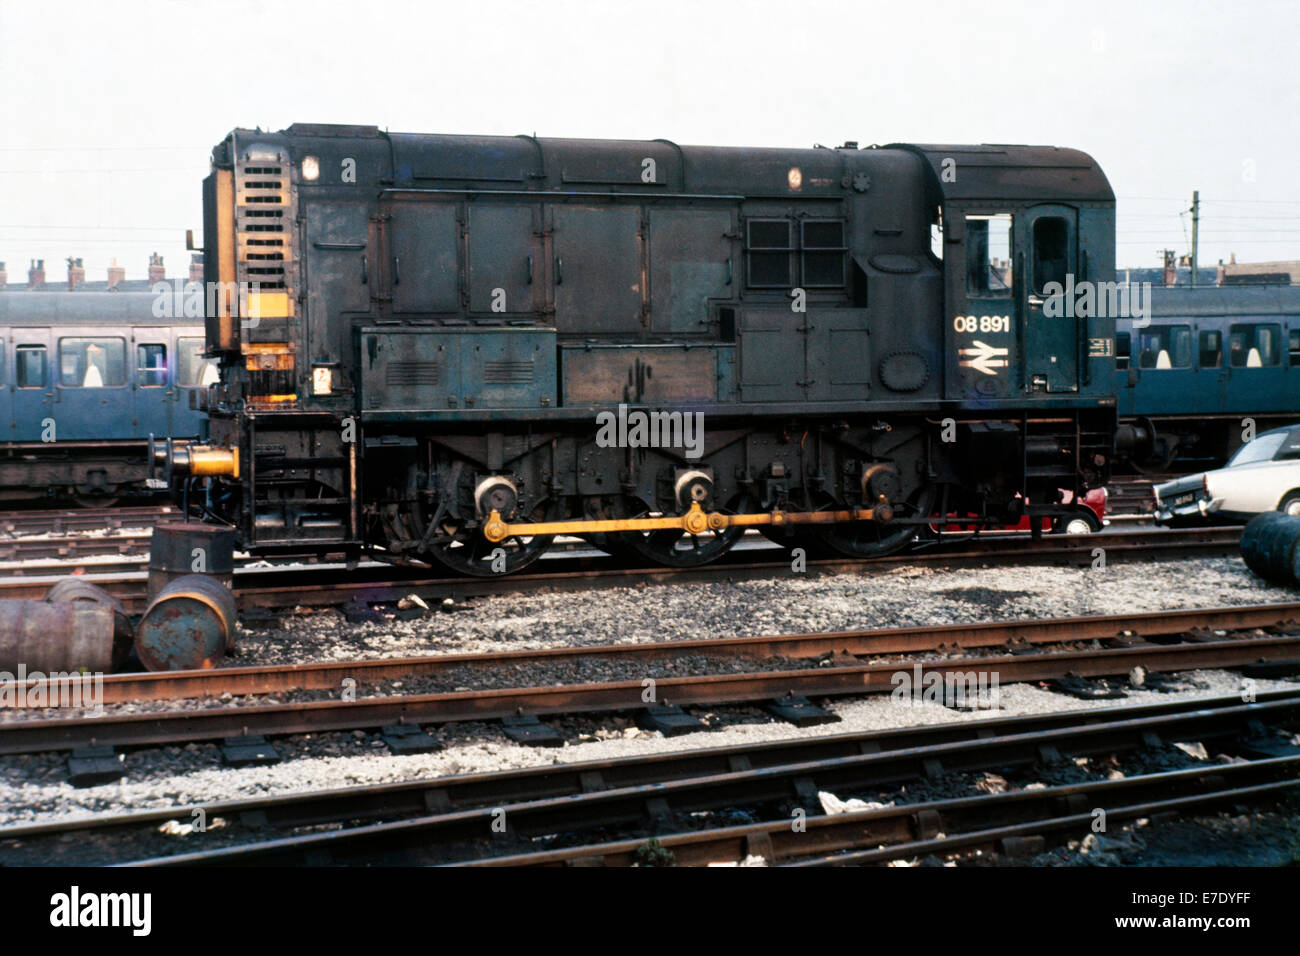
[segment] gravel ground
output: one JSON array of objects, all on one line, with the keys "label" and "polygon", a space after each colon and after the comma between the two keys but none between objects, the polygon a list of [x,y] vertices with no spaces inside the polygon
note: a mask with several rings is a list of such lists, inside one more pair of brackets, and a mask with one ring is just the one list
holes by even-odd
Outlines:
[{"label": "gravel ground", "polygon": [[302,612],[266,622],[266,626],[240,628],[238,653],[227,663],[241,665],[342,660],[747,635],[1127,613],[1133,611],[1297,600],[1297,592],[1269,585],[1252,575],[1237,557],[1113,565],[1098,571],[1070,567],[900,568],[893,570],[767,580],[601,589],[573,593],[544,591],[479,598],[468,609],[403,621],[392,608],[379,623],[352,624],[338,611]]},{"label": "gravel ground", "polygon": [[[754,634],[1120,613],[1141,610],[1293,600],[1295,593],[1263,584],[1233,558],[1116,565],[1101,571],[1038,567],[942,570],[923,567],[785,580],[592,590],[580,593],[538,593],[485,598],[456,613],[352,625],[337,611],[297,614],[241,631],[238,664],[336,660]],[[824,702],[843,722],[801,730],[772,721],[758,708],[693,709],[711,727],[708,732],[670,738],[639,729],[626,717],[558,719],[550,722],[566,739],[562,749],[534,749],[512,744],[495,724],[460,724],[438,729],[443,750],[427,755],[391,756],[378,736],[364,733],[303,736],[275,742],[284,760],[275,766],[234,769],[221,764],[217,747],[207,744],[127,753],[122,782],[77,790],[66,783],[66,760],[50,754],[0,758],[0,823],[8,824],[84,813],[171,806],[192,807],[224,799],[768,740],[988,717],[993,711],[959,712],[934,703],[903,704],[881,697]],[[1028,685],[1002,686],[999,713],[1009,715],[1101,706]],[[1237,693],[1241,678],[1225,671],[1186,674],[1187,688],[1170,695],[1142,689],[1108,705],[1117,707],[1184,696]],[[385,692],[424,690],[398,682],[384,685]],[[1260,690],[1295,684],[1258,680]],[[531,673],[533,684],[562,675]],[[689,670],[700,662],[684,657],[677,666]]]}]

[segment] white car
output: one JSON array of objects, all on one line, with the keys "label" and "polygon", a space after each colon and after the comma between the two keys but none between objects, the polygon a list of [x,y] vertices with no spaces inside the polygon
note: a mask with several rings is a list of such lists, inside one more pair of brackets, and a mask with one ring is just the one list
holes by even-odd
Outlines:
[{"label": "white car", "polygon": [[1155,520],[1163,525],[1181,519],[1212,516],[1232,520],[1247,520],[1254,515],[1275,510],[1300,516],[1300,426],[1290,426],[1261,433],[1238,450],[1223,468],[1183,477],[1155,486]]}]

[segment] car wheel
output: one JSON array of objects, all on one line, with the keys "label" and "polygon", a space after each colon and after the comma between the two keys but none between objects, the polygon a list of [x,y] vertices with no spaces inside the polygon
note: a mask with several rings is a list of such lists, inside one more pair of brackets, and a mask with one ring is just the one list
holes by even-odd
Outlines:
[{"label": "car wheel", "polygon": [[1086,519],[1081,517],[1074,517],[1069,519],[1065,522],[1064,531],[1067,534],[1089,534],[1093,532],[1093,524]]},{"label": "car wheel", "polygon": [[1300,493],[1294,492],[1287,495],[1282,501],[1278,507],[1278,511],[1293,516],[1300,516]]}]

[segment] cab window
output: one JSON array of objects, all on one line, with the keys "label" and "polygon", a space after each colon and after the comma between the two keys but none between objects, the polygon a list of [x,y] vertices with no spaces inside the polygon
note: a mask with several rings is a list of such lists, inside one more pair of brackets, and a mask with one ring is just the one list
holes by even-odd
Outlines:
[{"label": "cab window", "polygon": [[47,372],[46,345],[22,345],[15,348],[16,370],[16,385],[20,388],[44,388],[47,383]]},{"label": "cab window", "polygon": [[1293,367],[1300,366],[1300,329],[1293,329],[1289,331],[1289,365]]},{"label": "cab window", "polygon": [[1269,367],[1280,365],[1281,341],[1281,328],[1279,324],[1260,323],[1258,324],[1233,324],[1229,330],[1229,352],[1231,367],[1238,368]]},{"label": "cab window", "polygon": [[143,387],[158,387],[167,385],[166,348],[164,344],[142,344],[137,346],[137,381]]},{"label": "cab window", "polygon": [[92,338],[70,337],[59,340],[59,382],[61,386],[93,388],[125,385],[125,340],[120,338]]},{"label": "cab window", "polygon": [[1067,223],[1062,217],[1043,217],[1035,220],[1033,230],[1033,289],[1035,293],[1043,295],[1048,284],[1055,283],[1064,288],[1069,267]]},{"label": "cab window", "polygon": [[1012,269],[1010,256],[1013,222],[1011,214],[992,214],[988,215],[969,215],[965,218],[967,269],[967,292],[972,297],[1007,297],[1011,296]]}]

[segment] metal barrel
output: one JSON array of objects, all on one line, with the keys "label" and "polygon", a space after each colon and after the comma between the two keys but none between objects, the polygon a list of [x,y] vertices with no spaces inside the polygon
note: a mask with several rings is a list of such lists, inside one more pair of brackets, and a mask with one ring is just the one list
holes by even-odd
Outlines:
[{"label": "metal barrel", "polygon": [[71,605],[75,607],[96,606],[108,608],[114,614],[114,630],[111,669],[115,671],[121,669],[127,662],[132,646],[133,634],[129,618],[122,603],[108,592],[92,583],[76,577],[70,577],[61,580],[51,587],[44,598],[46,603]]},{"label": "metal barrel", "polygon": [[20,664],[30,676],[33,672],[75,672],[104,673],[114,669],[116,616],[111,607],[87,603],[54,603],[26,600],[0,600],[0,670],[16,675]]},{"label": "metal barrel", "polygon": [[1297,562],[1300,557],[1300,517],[1270,511],[1252,518],[1243,531],[1240,548],[1243,560],[1253,572],[1267,580],[1287,584],[1300,584],[1300,577],[1297,573]]},{"label": "metal barrel", "polygon": [[50,603],[71,603],[86,602],[108,606],[118,613],[125,615],[126,611],[121,602],[107,591],[88,581],[75,577],[67,577],[54,584],[47,593],[44,600]]},{"label": "metal barrel", "polygon": [[142,663],[151,671],[211,668],[217,665],[228,648],[232,646],[237,613],[236,603],[230,589],[213,577],[201,574],[191,574],[172,580],[162,588],[146,609],[136,629],[135,649]]},{"label": "metal barrel", "polygon": [[230,528],[198,523],[167,522],[156,525],[152,531],[147,586],[147,599],[151,601],[172,581],[193,574],[205,574],[219,578],[229,587],[233,581],[235,536]]}]

